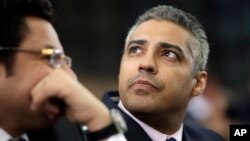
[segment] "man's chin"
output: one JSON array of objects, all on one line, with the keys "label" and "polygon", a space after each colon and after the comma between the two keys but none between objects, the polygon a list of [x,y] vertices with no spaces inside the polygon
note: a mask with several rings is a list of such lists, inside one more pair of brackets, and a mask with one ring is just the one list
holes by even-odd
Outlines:
[{"label": "man's chin", "polygon": [[152,107],[147,104],[143,104],[139,102],[136,103],[128,105],[128,107],[126,109],[132,113],[146,113],[144,114],[151,113],[153,111]]}]

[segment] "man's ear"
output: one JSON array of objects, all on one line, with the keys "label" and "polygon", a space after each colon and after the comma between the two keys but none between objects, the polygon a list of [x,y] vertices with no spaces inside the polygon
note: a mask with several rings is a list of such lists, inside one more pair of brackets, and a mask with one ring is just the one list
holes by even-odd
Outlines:
[{"label": "man's ear", "polygon": [[205,71],[201,71],[197,72],[197,73],[194,78],[193,90],[192,91],[192,96],[197,96],[201,94],[205,89],[207,80],[207,72]]},{"label": "man's ear", "polygon": [[4,64],[2,63],[0,63],[0,85],[2,85],[2,84],[6,78],[6,74],[7,76],[6,72],[7,74],[6,69],[6,68]]}]

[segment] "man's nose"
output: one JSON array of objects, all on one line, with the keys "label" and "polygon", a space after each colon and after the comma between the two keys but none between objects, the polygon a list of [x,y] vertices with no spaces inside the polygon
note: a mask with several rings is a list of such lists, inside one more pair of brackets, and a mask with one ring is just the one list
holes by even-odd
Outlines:
[{"label": "man's nose", "polygon": [[156,74],[158,70],[157,63],[156,65],[156,61],[153,56],[154,55],[148,55],[141,59],[141,61],[138,67],[138,71],[141,72],[141,71],[145,71],[149,73]]}]

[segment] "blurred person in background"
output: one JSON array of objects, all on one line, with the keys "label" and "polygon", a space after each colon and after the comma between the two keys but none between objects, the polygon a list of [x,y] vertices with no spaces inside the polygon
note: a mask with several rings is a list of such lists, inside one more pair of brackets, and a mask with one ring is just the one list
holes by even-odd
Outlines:
[{"label": "blurred person in background", "polygon": [[188,116],[186,117],[186,121],[189,122],[193,122],[201,125],[216,132],[222,136],[227,140],[229,141],[229,131],[230,119],[226,113],[228,107],[229,101],[227,96],[229,95],[229,91],[227,91],[225,87],[219,82],[217,75],[216,75],[212,72],[210,72],[209,78],[208,76],[207,86],[203,94],[198,97],[192,99],[188,107]]}]

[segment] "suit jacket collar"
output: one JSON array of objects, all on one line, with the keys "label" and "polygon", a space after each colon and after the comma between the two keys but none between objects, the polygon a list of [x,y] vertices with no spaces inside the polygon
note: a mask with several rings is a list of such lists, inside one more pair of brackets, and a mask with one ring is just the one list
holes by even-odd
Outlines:
[{"label": "suit jacket collar", "polygon": [[114,108],[119,109],[122,114],[127,124],[128,130],[126,133],[125,131],[125,135],[128,141],[137,141],[135,140],[142,141],[152,141],[150,137],[146,134],[139,124],[137,123],[130,117],[120,109],[117,105],[119,100],[119,96],[117,92],[110,92],[106,94],[105,94],[102,100],[104,103],[109,109]]}]

